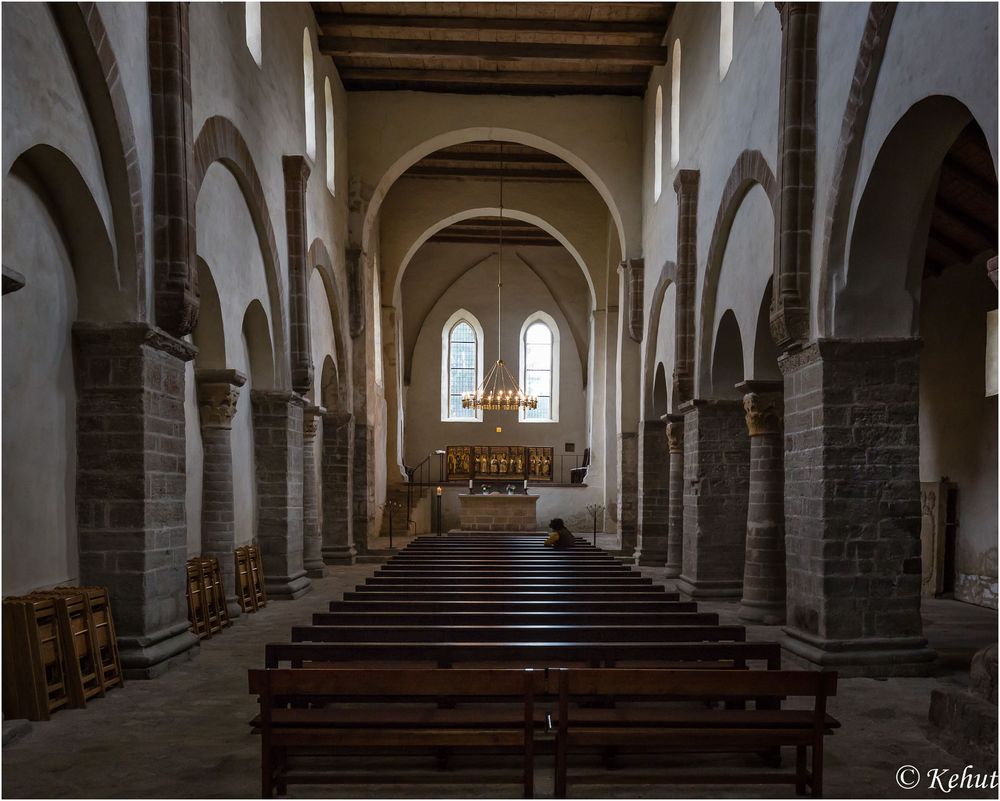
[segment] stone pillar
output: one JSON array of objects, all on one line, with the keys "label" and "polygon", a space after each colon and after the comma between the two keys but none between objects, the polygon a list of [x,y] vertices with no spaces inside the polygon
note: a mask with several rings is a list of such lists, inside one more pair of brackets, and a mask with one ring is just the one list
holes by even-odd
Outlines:
[{"label": "stone pillar", "polygon": [[308,246],[306,228],[306,189],[310,171],[309,161],[300,154],[282,157],[284,179],[286,231],[288,255],[290,327],[290,354],[292,387],[297,394],[305,395],[311,387],[313,378],[309,310],[309,273],[306,257]]},{"label": "stone pillar", "polygon": [[621,545],[620,555],[632,559],[636,552],[638,528],[638,440],[636,432],[619,432],[618,439],[618,528]]},{"label": "stone pillar", "polygon": [[352,495],[353,475],[354,419],[352,414],[345,412],[328,412],[323,415],[322,488],[323,517],[322,522],[322,556],[324,564],[354,564],[356,556],[352,534],[353,518]]},{"label": "stone pillar", "polygon": [[678,577],[682,571],[683,548],[684,475],[684,434],[683,415],[666,415],[666,436],[669,455],[669,492],[668,537],[666,569],[665,577]]},{"label": "stone pillar", "polygon": [[684,490],[682,571],[677,586],[679,591],[693,598],[740,598],[742,589],[749,480],[749,444],[742,406],[739,401],[711,400],[695,400],[681,405],[680,410],[684,415]]},{"label": "stone pillar", "polygon": [[251,390],[253,416],[255,466],[257,494],[257,536],[262,556],[266,591],[269,598],[280,600],[298,598],[313,588],[303,565],[303,414],[304,400],[293,392]]},{"label": "stone pillar", "polygon": [[841,671],[841,675],[911,675],[926,672],[935,656],[923,638],[920,611],[921,574],[918,395],[918,339],[878,340],[818,340],[801,351],[779,358],[785,385],[785,507],[787,590],[787,624],[783,647],[808,664]]},{"label": "stone pillar", "polygon": [[311,578],[322,578],[324,574],[324,563],[322,553],[322,539],[317,498],[317,469],[315,453],[316,437],[319,419],[323,416],[326,410],[322,406],[310,405],[304,409],[303,430],[303,561],[307,574]]},{"label": "stone pillar", "polygon": [[368,555],[368,535],[371,521],[370,510],[373,504],[372,489],[370,485],[368,464],[373,448],[373,431],[371,426],[354,421],[354,446],[352,470],[352,506],[353,512],[352,531],[354,539],[353,545],[359,555]]},{"label": "stone pillar", "polygon": [[672,396],[675,408],[694,397],[695,319],[697,261],[697,227],[698,193],[700,174],[698,170],[680,169],[673,184],[677,198],[677,240],[675,314],[675,332],[673,384]]},{"label": "stone pillar", "polygon": [[77,517],[81,584],[107,587],[114,611],[121,660],[128,677],[150,678],[163,672],[175,661],[189,656],[198,639],[189,630],[186,599],[185,420],[185,365],[197,352],[192,346],[144,323],[117,325],[77,324],[74,328],[74,362],[77,392]]},{"label": "stone pillar", "polygon": [[203,453],[202,526],[202,553],[218,559],[225,589],[227,610],[232,619],[241,614],[237,593],[234,558],[235,544],[235,524],[231,438],[232,419],[236,412],[239,390],[245,383],[247,376],[233,369],[197,369],[195,373],[201,428]]},{"label": "stone pillar", "polygon": [[639,493],[640,515],[640,548],[638,564],[659,567],[667,563],[669,511],[670,498],[669,491],[669,455],[665,433],[665,422],[661,420],[647,421],[641,423],[640,441],[641,451],[641,489]]},{"label": "stone pillar", "polygon": [[746,526],[746,555],[743,584],[743,595],[739,611],[739,619],[771,625],[785,622],[786,588],[785,576],[783,438],[782,432],[783,400],[781,381],[746,381],[737,385],[737,390],[743,394],[743,404],[750,441],[749,494]]}]

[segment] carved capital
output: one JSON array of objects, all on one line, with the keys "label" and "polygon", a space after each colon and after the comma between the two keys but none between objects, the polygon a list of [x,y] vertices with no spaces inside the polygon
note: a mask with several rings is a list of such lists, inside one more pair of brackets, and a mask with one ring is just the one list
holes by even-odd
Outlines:
[{"label": "carved capital", "polygon": [[304,408],[303,423],[303,434],[306,441],[310,440],[316,436],[319,419],[326,414],[326,409],[322,406],[309,404]]},{"label": "carved capital", "polygon": [[781,434],[783,429],[783,395],[779,392],[758,392],[750,391],[743,396],[743,407],[745,411],[748,432],[751,437],[770,434]]},{"label": "carved capital", "polygon": [[667,423],[666,428],[666,434],[668,446],[669,453],[683,453],[684,447],[684,427],[683,422],[678,422],[672,421]]},{"label": "carved capital", "polygon": [[631,339],[638,344],[642,341],[644,324],[643,305],[644,262],[641,258],[622,261],[619,265],[618,272],[622,277],[622,302],[626,315],[626,329]]},{"label": "carved capital", "polygon": [[698,170],[688,169],[680,169],[676,175],[673,186],[676,193],[681,194],[687,191],[697,191],[699,183],[700,173]]},{"label": "carved capital", "polygon": [[245,376],[234,370],[213,370],[196,372],[197,389],[199,412],[202,426],[206,428],[218,428],[229,429],[236,412],[240,386],[245,382]]}]

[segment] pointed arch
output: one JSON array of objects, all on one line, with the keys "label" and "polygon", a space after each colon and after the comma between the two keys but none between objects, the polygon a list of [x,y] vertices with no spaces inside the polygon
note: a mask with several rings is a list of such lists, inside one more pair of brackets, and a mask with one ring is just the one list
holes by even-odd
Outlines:
[{"label": "pointed arch", "polygon": [[478,318],[466,309],[462,308],[453,313],[442,327],[441,362],[441,421],[480,422],[484,419],[482,410],[463,410],[454,403],[463,391],[474,391],[479,385],[483,377],[484,359],[484,332]]},{"label": "pointed arch", "polygon": [[[519,337],[519,384],[524,392],[541,396],[538,410],[529,411],[519,410],[519,422],[528,423],[555,423],[559,421],[560,330],[556,320],[548,313],[538,310],[527,317],[522,325]],[[542,351],[542,361],[534,367],[529,363],[531,354],[528,348],[535,348]],[[532,332],[543,327],[547,332],[547,336],[531,338]],[[548,413],[546,416],[542,401],[548,388]],[[539,391],[535,392],[533,373],[540,384]],[[547,344],[547,359],[545,354]]]}]

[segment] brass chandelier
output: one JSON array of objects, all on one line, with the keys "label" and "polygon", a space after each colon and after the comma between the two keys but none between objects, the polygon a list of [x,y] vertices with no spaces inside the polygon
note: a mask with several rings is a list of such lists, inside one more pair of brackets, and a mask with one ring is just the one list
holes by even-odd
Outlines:
[{"label": "brass chandelier", "polygon": [[462,394],[462,408],[469,409],[496,411],[513,411],[538,409],[538,396],[524,393],[501,357],[502,285],[503,234],[503,143],[500,148],[499,203],[500,211],[498,245],[499,245],[497,290],[497,338],[498,358],[474,392],[467,392]]}]

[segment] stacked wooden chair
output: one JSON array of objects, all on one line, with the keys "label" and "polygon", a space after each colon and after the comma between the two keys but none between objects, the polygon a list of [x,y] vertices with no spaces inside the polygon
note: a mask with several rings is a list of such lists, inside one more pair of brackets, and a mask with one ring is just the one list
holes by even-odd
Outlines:
[{"label": "stacked wooden chair", "polygon": [[187,561],[187,594],[189,618],[194,633],[201,639],[207,639],[233,624],[226,608],[225,590],[218,561],[216,557],[195,557]]},{"label": "stacked wooden chair", "polygon": [[20,597],[4,598],[3,603],[3,709],[5,717],[47,721],[53,712],[63,708],[83,708],[93,697],[103,697],[108,690],[124,683],[110,603],[106,589],[91,587],[60,587]]},{"label": "stacked wooden chair", "polygon": [[255,543],[251,544],[237,548],[235,552],[235,560],[237,591],[237,596],[241,609],[245,613],[252,613],[268,604],[263,582],[263,572],[259,548]]}]

